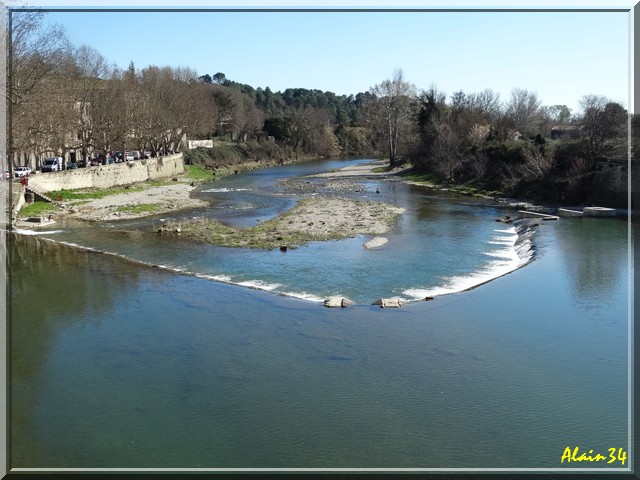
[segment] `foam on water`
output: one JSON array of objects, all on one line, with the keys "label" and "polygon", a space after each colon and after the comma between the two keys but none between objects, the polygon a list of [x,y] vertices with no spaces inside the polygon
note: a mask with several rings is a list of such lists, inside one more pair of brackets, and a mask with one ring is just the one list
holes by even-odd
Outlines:
[{"label": "foam on water", "polygon": [[497,229],[496,233],[508,233],[513,235],[508,237],[498,236],[487,243],[495,245],[501,245],[505,248],[482,253],[495,259],[473,273],[444,278],[442,284],[430,287],[406,289],[402,292],[413,300],[421,300],[427,297],[433,297],[466,291],[512,272],[529,263],[533,258],[532,230],[525,226],[518,229],[514,227],[507,229]]},{"label": "foam on water", "polygon": [[213,189],[204,190],[200,193],[224,193],[235,192],[246,191],[250,191],[250,189],[244,188],[211,188]]},{"label": "foam on water", "polygon": [[214,275],[198,273],[195,273],[194,276],[196,277],[219,282],[223,283],[227,283],[231,284],[233,282],[232,281],[231,277],[224,275]]},{"label": "foam on water", "polygon": [[279,292],[281,295],[295,298],[316,303],[324,302],[325,298],[321,298],[316,295],[310,294],[306,292],[292,292],[286,291],[288,292]]},{"label": "foam on water", "polygon": [[282,286],[279,283],[272,284],[258,280],[250,280],[248,281],[237,282],[236,284],[242,286],[255,289],[269,291],[273,291]]},{"label": "foam on water", "polygon": [[507,237],[501,236],[495,237],[490,241],[486,242],[489,244],[496,245],[512,245],[517,238],[517,235],[513,235],[515,236]]},{"label": "foam on water", "polygon": [[12,232],[18,233],[24,235],[45,235],[52,234],[61,233],[64,231],[63,230],[41,231],[37,231],[26,229],[13,228]]}]

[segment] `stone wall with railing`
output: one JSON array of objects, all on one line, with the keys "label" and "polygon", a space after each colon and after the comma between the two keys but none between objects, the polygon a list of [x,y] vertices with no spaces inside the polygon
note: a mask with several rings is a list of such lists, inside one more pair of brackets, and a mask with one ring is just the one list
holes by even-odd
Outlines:
[{"label": "stone wall with railing", "polygon": [[108,188],[120,185],[127,185],[154,179],[170,178],[185,171],[182,153],[172,155],[162,157],[138,160],[120,163],[67,170],[56,172],[38,173],[29,177],[29,184],[34,186],[45,192],[55,191],[63,189],[67,190],[91,188]]}]

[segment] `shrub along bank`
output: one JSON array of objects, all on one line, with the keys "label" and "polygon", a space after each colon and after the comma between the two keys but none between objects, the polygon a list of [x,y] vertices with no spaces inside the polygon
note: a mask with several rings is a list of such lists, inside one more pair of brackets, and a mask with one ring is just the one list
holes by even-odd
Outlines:
[{"label": "shrub along bank", "polygon": [[184,149],[183,154],[186,165],[200,166],[207,170],[214,170],[218,176],[228,172],[232,173],[242,170],[289,163],[294,159],[301,160],[292,152],[291,148],[267,141],[239,143],[222,141],[215,141],[213,148],[198,147],[194,149]]}]

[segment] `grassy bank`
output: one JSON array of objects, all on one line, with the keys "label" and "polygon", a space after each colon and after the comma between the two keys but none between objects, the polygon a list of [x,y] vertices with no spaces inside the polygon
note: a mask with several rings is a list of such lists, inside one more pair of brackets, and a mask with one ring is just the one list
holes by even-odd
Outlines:
[{"label": "grassy bank", "polygon": [[[80,201],[97,199],[107,197],[107,196],[144,190],[147,187],[140,185],[134,187],[124,188],[120,187],[116,188],[100,189],[61,190],[49,192],[49,197],[55,200],[67,202],[76,200]],[[147,185],[150,186],[157,186],[155,185]]]},{"label": "grassy bank", "polygon": [[470,181],[459,184],[447,184],[441,181],[435,174],[424,172],[417,172],[414,171],[400,175],[405,181],[420,185],[438,189],[445,189],[450,192],[480,198],[489,198],[502,197],[508,194],[497,190],[490,190],[485,188],[474,181]]},{"label": "grassy bank", "polygon": [[19,212],[19,216],[23,218],[33,217],[37,217],[47,215],[57,211],[58,209],[57,205],[46,202],[37,201],[23,207]]}]

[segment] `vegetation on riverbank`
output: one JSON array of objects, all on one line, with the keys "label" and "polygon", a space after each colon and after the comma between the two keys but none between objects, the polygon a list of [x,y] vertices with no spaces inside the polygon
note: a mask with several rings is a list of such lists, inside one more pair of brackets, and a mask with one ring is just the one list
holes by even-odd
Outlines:
[{"label": "vegetation on riverbank", "polygon": [[152,214],[158,212],[163,207],[159,204],[148,204],[144,203],[146,204],[129,205],[118,207],[116,210],[117,212],[133,214]]},{"label": "vegetation on riverbank", "polygon": [[399,175],[406,182],[436,189],[445,190],[455,193],[480,198],[489,198],[494,199],[497,197],[505,197],[509,195],[506,192],[498,190],[490,190],[478,184],[474,179],[461,184],[449,184],[443,181],[434,173],[410,171]]},{"label": "vegetation on riverbank", "polygon": [[289,149],[270,141],[241,143],[219,140],[214,142],[212,148],[200,147],[192,149],[185,149],[183,153],[187,172],[187,178],[192,179],[197,183],[203,183],[210,182],[223,177],[244,171],[286,164],[298,161],[303,161],[318,158],[318,155],[296,155]]},{"label": "vegetation on riverbank", "polygon": [[31,217],[37,217],[50,214],[58,210],[57,205],[45,202],[34,202],[27,205],[22,208],[19,213],[19,216],[24,218]]},{"label": "vegetation on riverbank", "polygon": [[89,200],[103,198],[112,195],[137,191],[141,191],[148,187],[140,186],[125,188],[120,187],[103,189],[89,189],[67,190],[66,189],[49,192],[49,196],[53,199],[63,201],[85,200]]},{"label": "vegetation on riverbank", "polygon": [[185,174],[187,179],[193,181],[197,183],[207,183],[215,180],[217,171],[213,170],[209,170],[202,166],[198,165],[189,164],[185,166]]}]

